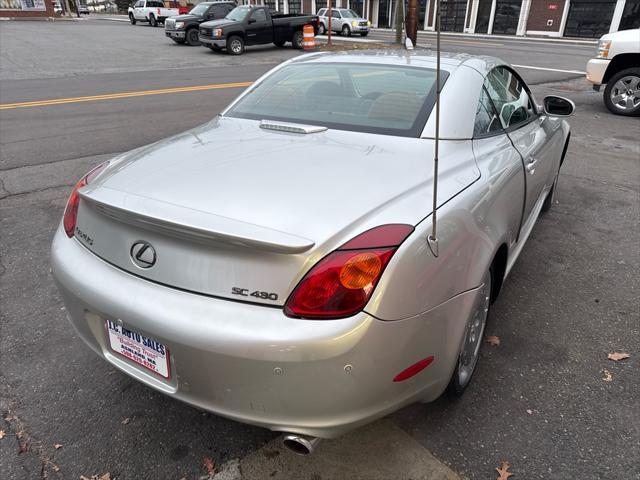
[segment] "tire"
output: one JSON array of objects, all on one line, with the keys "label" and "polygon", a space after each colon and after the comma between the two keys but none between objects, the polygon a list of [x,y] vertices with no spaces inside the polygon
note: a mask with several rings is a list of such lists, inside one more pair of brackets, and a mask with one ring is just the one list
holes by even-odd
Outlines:
[{"label": "tire", "polygon": [[149,18],[149,23],[151,26],[152,27],[157,27],[158,23],[154,15],[150,15]]},{"label": "tire", "polygon": [[604,101],[605,105],[612,113],[624,116],[640,116],[640,69],[635,67],[622,70],[613,75],[609,80],[604,91]]},{"label": "tire", "polygon": [[344,36],[351,36],[351,30],[349,26],[345,24],[342,28],[341,31],[341,35]]},{"label": "tire", "polygon": [[245,47],[244,40],[239,36],[235,35],[228,38],[226,43],[227,53],[231,55],[241,55],[244,51]]},{"label": "tire", "polygon": [[369,32],[362,32],[359,34],[363,37],[366,37],[367,36]]},{"label": "tire", "polygon": [[483,285],[478,294],[478,298],[475,306],[465,328],[464,336],[456,366],[449,383],[447,390],[448,394],[454,397],[460,397],[469,385],[475,372],[480,351],[483,342],[484,332],[489,312],[491,300],[492,276],[492,269],[488,269],[482,281]]},{"label": "tire", "polygon": [[318,35],[322,35],[326,34],[327,29],[326,28],[323,23],[320,23],[318,27]]},{"label": "tire", "polygon": [[186,33],[185,41],[188,45],[192,46],[196,46],[200,45],[199,36],[199,32],[197,28],[190,28]]},{"label": "tire", "polygon": [[541,214],[547,213],[551,208],[555,199],[555,197],[559,175],[559,170],[556,175],[553,183],[551,189],[547,195],[541,208]]},{"label": "tire", "polygon": [[129,16],[129,18],[131,25],[135,25],[136,24],[136,20],[133,14],[134,13],[130,13]]},{"label": "tire", "polygon": [[291,42],[294,49],[303,49],[304,44],[303,46],[304,37],[303,32],[302,30],[297,30],[299,31],[294,32]]},{"label": "tire", "polygon": [[274,45],[277,47],[282,47],[284,46],[286,42],[281,40],[280,40],[276,42],[274,42]]}]

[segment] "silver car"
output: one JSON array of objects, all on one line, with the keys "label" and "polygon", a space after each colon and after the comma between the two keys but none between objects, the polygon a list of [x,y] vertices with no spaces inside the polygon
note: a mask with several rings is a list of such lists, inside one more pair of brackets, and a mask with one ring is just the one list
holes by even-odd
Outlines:
[{"label": "silver car", "polygon": [[[350,9],[332,8],[331,13],[331,31],[340,33],[344,36],[351,36],[352,33],[357,33],[364,37],[367,36],[370,30],[371,22],[364,18],[360,17],[357,13]],[[325,35],[329,28],[329,19],[328,14],[329,12],[327,8],[323,8],[318,11],[319,22],[318,29],[318,35]]]},{"label": "silver car", "polygon": [[93,169],[74,187],[52,246],[52,269],[70,320],[84,342],[115,367],[156,390],[216,414],[286,433],[288,445],[302,454],[310,451],[318,437],[332,438],[414,402],[431,402],[447,390],[459,396],[469,384],[477,362],[487,316],[539,215],[551,207],[569,137],[569,126],[561,117],[573,114],[573,103],[559,97],[547,97],[540,107],[519,75],[507,64],[491,57],[450,56],[442,58],[437,243],[426,241],[432,233],[432,214],[436,63],[430,53],[371,51],[359,53],[309,54],[283,63],[259,79],[218,116],[201,127],[119,156]]}]

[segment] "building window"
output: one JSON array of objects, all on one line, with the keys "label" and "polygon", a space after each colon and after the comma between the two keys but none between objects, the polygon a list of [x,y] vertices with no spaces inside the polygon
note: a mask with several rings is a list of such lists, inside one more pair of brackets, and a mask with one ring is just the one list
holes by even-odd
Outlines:
[{"label": "building window", "polygon": [[441,9],[441,13],[440,17],[441,23],[441,31],[458,32],[464,32],[464,24],[467,6],[467,0],[442,0],[440,5]]},{"label": "building window", "polygon": [[601,0],[597,1],[589,0],[572,0],[570,6],[564,36],[569,37],[598,38],[609,31],[616,3],[616,0]]},{"label": "building window", "polygon": [[288,13],[293,14],[297,14],[301,13],[301,0],[288,0]]},{"label": "building window", "polygon": [[640,27],[640,0],[626,0],[625,8],[624,8],[621,20],[619,27],[619,30],[624,30],[638,28]]},{"label": "building window", "polygon": [[492,0],[479,0],[475,29],[475,33],[488,33],[488,30],[491,12],[492,4]]},{"label": "building window", "polygon": [[426,26],[425,23],[426,8],[427,4],[427,0],[419,0],[419,13],[418,28],[423,28]]},{"label": "building window", "polygon": [[492,33],[497,34],[515,35],[517,30],[521,7],[522,0],[497,0],[496,5],[495,14]]}]

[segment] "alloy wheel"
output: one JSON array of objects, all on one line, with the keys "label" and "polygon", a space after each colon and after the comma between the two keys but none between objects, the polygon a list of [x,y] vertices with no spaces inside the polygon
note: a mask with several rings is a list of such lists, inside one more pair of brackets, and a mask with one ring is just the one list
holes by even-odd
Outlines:
[{"label": "alloy wheel", "polygon": [[633,75],[629,75],[621,78],[615,83],[610,93],[610,99],[612,104],[617,108],[623,111],[630,111],[636,109],[640,104],[640,77]]},{"label": "alloy wheel", "polygon": [[463,388],[469,383],[475,369],[478,359],[488,315],[491,294],[491,273],[487,271],[476,302],[475,310],[467,324],[464,341],[460,355],[460,360],[458,364],[458,374],[460,386]]}]

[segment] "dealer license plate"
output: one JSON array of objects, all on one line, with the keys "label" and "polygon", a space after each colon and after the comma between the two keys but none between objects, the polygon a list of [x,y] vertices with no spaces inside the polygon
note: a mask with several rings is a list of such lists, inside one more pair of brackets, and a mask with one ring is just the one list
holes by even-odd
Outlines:
[{"label": "dealer license plate", "polygon": [[153,372],[165,378],[170,378],[169,357],[169,353],[166,346],[150,338],[128,329],[109,320],[105,320],[109,343],[111,349],[132,361]]}]

